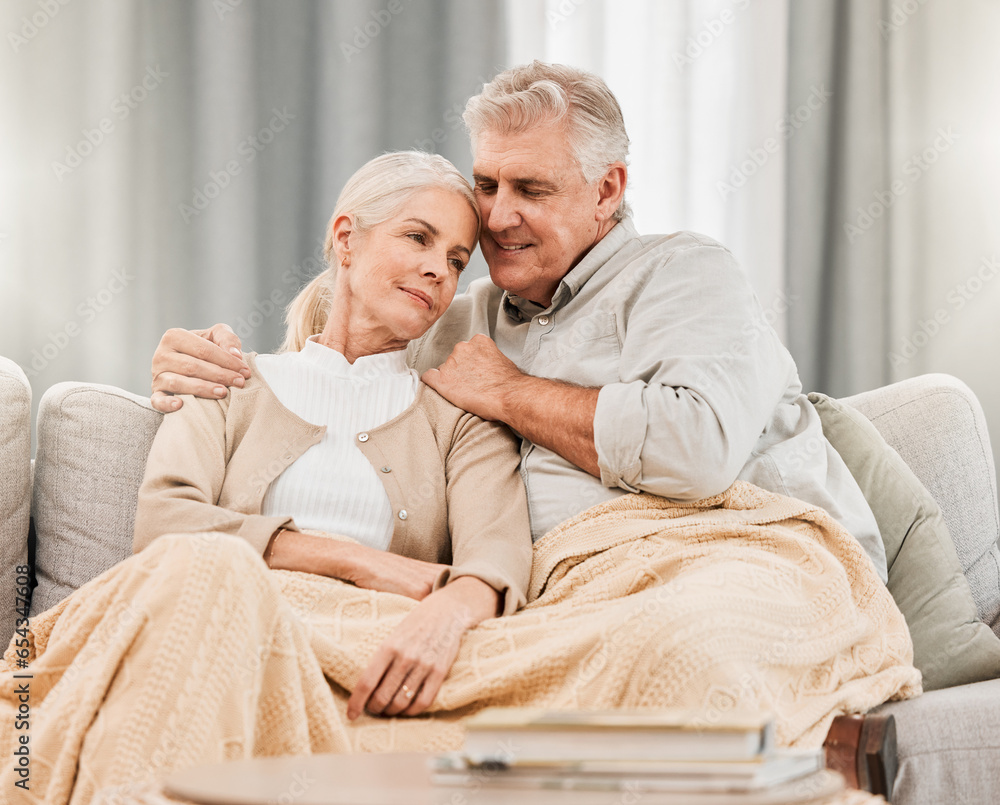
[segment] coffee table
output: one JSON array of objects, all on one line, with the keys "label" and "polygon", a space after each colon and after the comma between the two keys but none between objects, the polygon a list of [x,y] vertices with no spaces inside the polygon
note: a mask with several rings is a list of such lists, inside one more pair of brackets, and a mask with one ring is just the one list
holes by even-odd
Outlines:
[{"label": "coffee table", "polygon": [[843,789],[843,777],[827,770],[767,791],[742,794],[696,795],[660,792],[555,790],[492,788],[486,785],[440,786],[431,784],[428,763],[430,755],[425,753],[390,754],[321,755],[248,759],[176,772],[167,778],[162,791],[170,797],[203,805],[443,805],[627,805],[640,802],[644,805],[676,805],[681,802],[702,805],[776,805],[780,803],[831,802]]}]

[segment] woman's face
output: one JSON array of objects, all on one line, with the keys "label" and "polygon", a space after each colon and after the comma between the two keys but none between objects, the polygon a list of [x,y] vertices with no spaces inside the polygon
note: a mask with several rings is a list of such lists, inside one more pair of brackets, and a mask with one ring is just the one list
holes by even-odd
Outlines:
[{"label": "woman's face", "polygon": [[467,200],[457,193],[432,187],[412,194],[394,217],[362,234],[352,232],[349,239],[350,261],[347,269],[352,301],[362,307],[352,311],[395,338],[409,341],[425,333],[444,312],[452,301],[460,274],[467,264],[475,245],[477,233],[477,219]]}]

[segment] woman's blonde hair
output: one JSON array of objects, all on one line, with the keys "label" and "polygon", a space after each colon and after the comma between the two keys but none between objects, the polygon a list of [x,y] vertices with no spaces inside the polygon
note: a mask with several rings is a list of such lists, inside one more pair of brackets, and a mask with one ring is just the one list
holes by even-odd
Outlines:
[{"label": "woman's blonde hair", "polygon": [[354,231],[363,234],[396,215],[408,198],[416,192],[436,188],[458,193],[468,202],[477,219],[477,233],[482,220],[471,185],[452,163],[440,155],[416,151],[400,151],[384,154],[371,160],[354,173],[342,189],[327,228],[324,251],[327,268],[306,285],[292,301],[286,311],[286,335],[279,352],[301,350],[309,336],[322,332],[329,316],[338,266],[334,246],[333,223],[342,215],[351,215]]}]

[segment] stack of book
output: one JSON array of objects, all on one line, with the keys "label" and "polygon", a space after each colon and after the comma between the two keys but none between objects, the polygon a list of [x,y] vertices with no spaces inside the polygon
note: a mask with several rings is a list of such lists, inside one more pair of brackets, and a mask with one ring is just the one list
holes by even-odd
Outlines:
[{"label": "stack of book", "polygon": [[433,784],[500,788],[520,788],[684,793],[686,801],[698,801],[697,795],[789,790],[789,799],[768,799],[779,802],[809,801],[818,792],[826,796],[843,788],[842,778],[825,771],[824,750],[787,750],[774,747],[774,718],[769,715],[725,715],[713,720],[692,711],[653,709],[599,711],[554,711],[529,708],[490,708],[469,719],[463,751],[434,757],[431,773]]}]

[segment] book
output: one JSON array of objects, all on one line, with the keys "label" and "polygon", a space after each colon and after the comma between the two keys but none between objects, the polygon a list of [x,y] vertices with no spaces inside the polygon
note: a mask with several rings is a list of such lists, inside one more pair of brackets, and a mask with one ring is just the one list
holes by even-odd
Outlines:
[{"label": "book", "polygon": [[584,761],[561,764],[530,764],[506,766],[494,763],[474,765],[458,752],[433,758],[430,779],[435,785],[578,790],[624,790],[638,792],[744,792],[759,791],[807,777],[824,770],[825,758],[823,749],[803,750],[780,749],[753,761],[656,761],[652,762],[630,761]]},{"label": "book", "polygon": [[547,710],[540,708],[489,708],[467,720],[463,754],[472,764],[497,763],[509,766],[533,763],[570,763],[588,761],[745,761],[770,753],[774,746],[774,720],[771,714],[727,714],[716,719],[708,719],[703,712],[680,709],[627,709],[592,711]]}]

